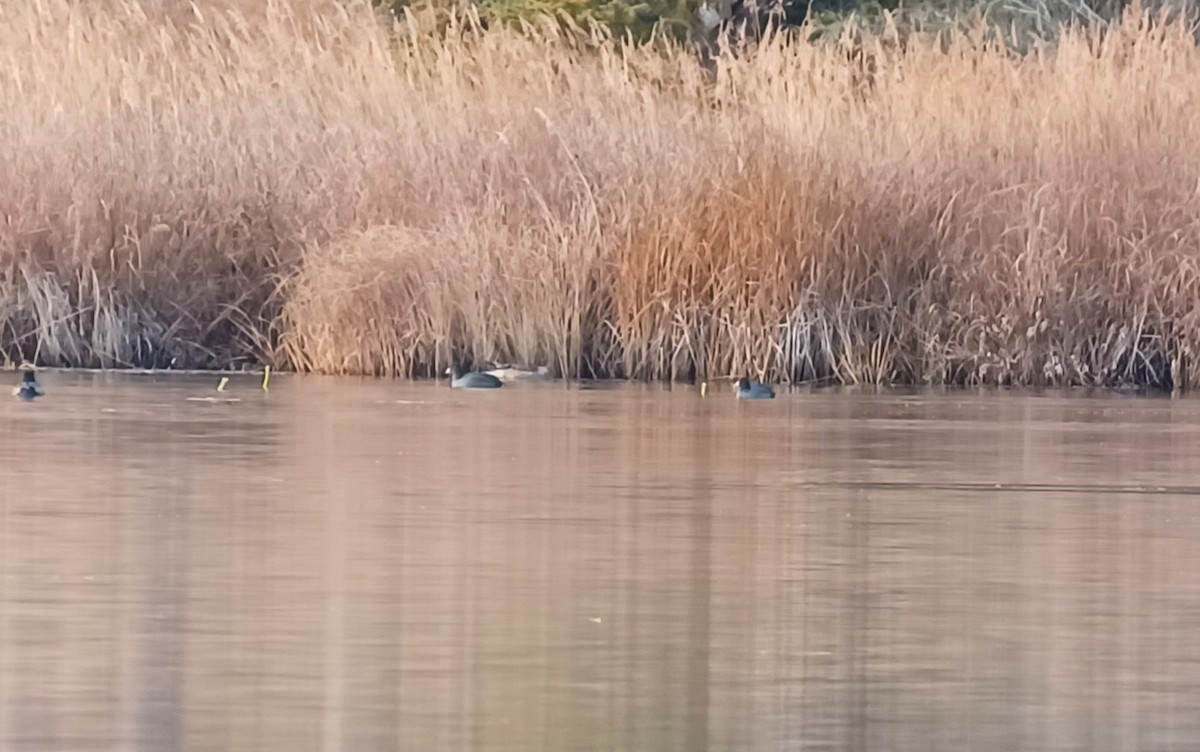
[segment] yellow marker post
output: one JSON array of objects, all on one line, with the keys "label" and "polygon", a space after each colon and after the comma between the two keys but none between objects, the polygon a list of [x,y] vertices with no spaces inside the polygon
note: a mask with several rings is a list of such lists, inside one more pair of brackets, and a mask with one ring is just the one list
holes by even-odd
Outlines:
[{"label": "yellow marker post", "polygon": [[270,376],[270,365],[264,367],[264,377],[262,383],[262,389],[267,392]]},{"label": "yellow marker post", "polygon": [[702,382],[701,387],[701,396],[702,398],[706,396],[707,388],[707,382]]},{"label": "yellow marker post", "polygon": [[226,386],[229,381],[229,377],[222,377],[218,386],[217,389],[218,392],[224,392]]}]

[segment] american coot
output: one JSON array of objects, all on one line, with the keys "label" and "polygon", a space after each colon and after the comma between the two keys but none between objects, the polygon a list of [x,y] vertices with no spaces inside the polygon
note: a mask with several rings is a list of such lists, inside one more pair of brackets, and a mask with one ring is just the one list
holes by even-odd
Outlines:
[{"label": "american coot", "polygon": [[503,386],[501,380],[491,374],[475,372],[464,372],[460,367],[454,367],[451,372],[451,388],[478,389],[497,389]]},{"label": "american coot", "polygon": [[20,368],[24,371],[21,384],[13,389],[13,395],[25,400],[31,400],[44,395],[44,392],[36,380],[36,375],[34,367],[28,364],[23,364]]},{"label": "american coot", "polygon": [[743,377],[736,382],[735,392],[737,399],[774,399],[775,394],[772,388],[764,384],[752,382],[747,377]]}]

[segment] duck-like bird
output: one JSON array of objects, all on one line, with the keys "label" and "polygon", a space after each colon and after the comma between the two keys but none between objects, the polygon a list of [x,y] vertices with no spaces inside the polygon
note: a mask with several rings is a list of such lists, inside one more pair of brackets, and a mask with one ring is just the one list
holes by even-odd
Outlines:
[{"label": "duck-like bird", "polygon": [[23,373],[22,381],[18,386],[13,388],[13,395],[25,400],[31,400],[44,395],[44,392],[36,380],[36,372],[32,365],[26,363],[21,366]]},{"label": "duck-like bird", "polygon": [[737,381],[735,389],[735,394],[738,399],[775,399],[775,394],[772,388],[764,384],[752,382],[746,377],[742,377]]},{"label": "duck-like bird", "polygon": [[450,370],[452,388],[481,389],[497,389],[503,386],[502,380],[491,374],[476,372],[465,372],[457,366]]}]

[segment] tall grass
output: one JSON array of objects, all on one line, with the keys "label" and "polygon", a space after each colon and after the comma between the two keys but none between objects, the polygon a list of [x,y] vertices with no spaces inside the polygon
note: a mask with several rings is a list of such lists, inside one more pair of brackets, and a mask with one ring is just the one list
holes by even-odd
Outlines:
[{"label": "tall grass", "polygon": [[817,45],[779,38],[708,72],[686,48],[628,45],[550,28],[522,31],[453,25],[439,36],[376,24],[369,7],[270,2],[248,17],[235,7],[162,10],[149,0],[41,1],[0,5],[0,344],[6,356],[62,365],[221,365],[249,361],[321,372],[430,376],[449,362],[549,364],[560,374],[660,379],[742,374],[794,381],[1179,385],[1200,375],[1200,118],[1200,54],[1188,29],[1133,12],[1113,27],[1067,30],[1053,51],[1017,56],[983,33]]}]

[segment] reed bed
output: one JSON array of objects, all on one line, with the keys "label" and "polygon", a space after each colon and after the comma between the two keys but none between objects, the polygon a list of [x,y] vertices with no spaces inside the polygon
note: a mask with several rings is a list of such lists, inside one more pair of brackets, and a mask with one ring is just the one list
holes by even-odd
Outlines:
[{"label": "reed bed", "polygon": [[550,365],[559,375],[653,379],[713,378],[738,373],[795,382],[1184,386],[1200,375],[1200,127],[1200,53],[1188,29],[1133,12],[1117,25],[1066,30],[1054,49],[1019,55],[982,32],[902,39],[887,34],[846,44],[813,44],[781,37],[708,69],[685,46],[626,44],[558,27],[481,29],[464,20],[430,35],[414,23],[388,28],[364,5],[270,2],[253,8],[160,6],[147,0],[0,4],[0,345],[6,357],[56,365],[220,367],[252,362],[305,371],[422,377],[442,372],[448,363]]}]

